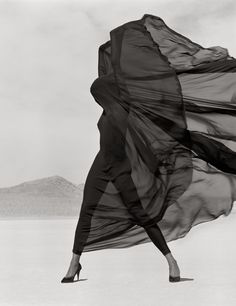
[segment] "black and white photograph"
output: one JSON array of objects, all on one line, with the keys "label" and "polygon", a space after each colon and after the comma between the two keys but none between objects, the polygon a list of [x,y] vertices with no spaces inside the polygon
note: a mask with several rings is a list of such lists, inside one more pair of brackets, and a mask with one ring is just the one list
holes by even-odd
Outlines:
[{"label": "black and white photograph", "polygon": [[236,249],[235,245],[236,213],[236,2],[232,0],[145,0],[0,0],[0,279],[0,306],[236,306]]}]

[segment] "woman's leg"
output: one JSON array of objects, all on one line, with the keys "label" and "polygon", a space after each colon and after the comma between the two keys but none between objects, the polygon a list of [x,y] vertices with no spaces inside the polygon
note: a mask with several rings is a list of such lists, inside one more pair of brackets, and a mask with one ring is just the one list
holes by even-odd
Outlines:
[{"label": "woman's leg", "polygon": [[171,252],[161,231],[158,225],[156,223],[155,225],[149,226],[144,228],[146,232],[150,238],[151,240],[156,246],[164,256]]},{"label": "woman's leg", "polygon": [[107,169],[112,168],[113,164],[116,164],[116,159],[123,159],[124,147],[124,140],[108,119],[106,115],[102,115],[99,121],[100,141],[100,149],[88,173],[85,184],[83,194],[83,199],[79,217],[76,228],[74,238],[74,242],[72,250],[72,259],[66,277],[73,276],[79,264],[80,258],[87,240],[91,223],[92,216],[97,204],[102,196],[102,192],[101,191],[106,189],[106,186],[110,180]]},{"label": "woman's leg", "polygon": [[134,183],[131,174],[131,168],[128,156],[115,161],[113,165],[109,170],[110,177],[112,181],[116,187],[120,192],[122,198],[128,209],[133,216],[136,220],[137,224],[143,227],[153,243],[161,252],[165,257],[168,263],[169,267],[169,271],[171,276],[179,276],[180,272],[176,261],[173,256],[161,231],[159,227],[146,213],[141,203]]},{"label": "woman's leg", "polygon": [[83,251],[85,245],[90,231],[92,217],[99,201],[103,194],[102,190],[105,190],[108,183],[109,183],[109,179],[105,175],[103,171],[104,164],[102,163],[104,162],[101,150],[96,157],[94,162],[88,174],[85,184],[83,194],[83,200],[80,212],[80,215],[77,224],[74,237],[74,242],[72,250],[74,254],[81,255]]},{"label": "woman's leg", "polygon": [[[101,190],[105,190],[106,186],[110,180],[106,177],[103,172],[104,162],[101,151],[99,151],[95,158],[93,163],[89,171],[85,182],[83,194],[83,199],[79,217],[75,231],[74,237],[74,241],[72,251],[72,257],[69,268],[65,277],[74,276],[80,261],[80,258],[87,240],[91,223],[92,216],[97,204],[101,198],[102,194]],[[89,211],[89,213],[85,213]]]},{"label": "woman's leg", "polygon": [[180,275],[180,271],[177,262],[173,256],[170,250],[162,233],[158,225],[156,224],[151,226],[145,227],[144,228],[151,240],[165,257],[168,263],[169,267],[169,273],[171,276],[175,276],[175,277]]}]

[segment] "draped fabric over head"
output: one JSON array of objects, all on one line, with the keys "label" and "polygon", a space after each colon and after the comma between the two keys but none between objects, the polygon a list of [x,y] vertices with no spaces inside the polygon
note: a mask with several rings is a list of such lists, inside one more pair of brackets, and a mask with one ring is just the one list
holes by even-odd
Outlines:
[{"label": "draped fabric over head", "polygon": [[[236,59],[228,54],[228,50],[219,46],[205,48],[169,28],[161,18],[146,13],[141,19],[126,23],[110,31],[110,40],[99,47],[98,77],[91,86],[90,90],[95,100],[104,109],[97,125],[100,132],[100,152],[103,156],[105,173],[111,178],[108,185],[101,191],[101,198],[95,203],[93,212],[88,211],[92,216],[87,242],[84,251],[89,251],[106,248],[121,248],[151,241],[142,226],[157,223],[168,241],[184,237],[194,225],[215,219],[222,215],[227,216],[232,210],[236,187]],[[117,169],[124,159],[128,160],[133,184],[144,214],[140,213],[140,217],[134,216],[129,208],[129,199],[124,199],[114,183],[120,173]],[[112,142],[106,141],[105,133],[112,133]],[[86,212],[86,203],[83,203],[82,210]]]}]

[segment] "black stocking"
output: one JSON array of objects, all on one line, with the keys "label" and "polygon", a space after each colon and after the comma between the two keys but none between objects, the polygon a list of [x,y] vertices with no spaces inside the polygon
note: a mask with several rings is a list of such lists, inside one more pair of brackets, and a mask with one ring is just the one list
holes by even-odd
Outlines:
[{"label": "black stocking", "polygon": [[152,241],[162,253],[164,256],[169,253],[171,252],[161,231],[158,225],[156,224],[151,226],[145,227],[144,228],[146,232]]}]

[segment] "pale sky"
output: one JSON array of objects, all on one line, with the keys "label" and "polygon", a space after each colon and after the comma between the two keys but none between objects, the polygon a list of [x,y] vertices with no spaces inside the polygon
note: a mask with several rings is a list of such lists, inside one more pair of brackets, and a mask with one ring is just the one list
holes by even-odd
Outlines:
[{"label": "pale sky", "polygon": [[98,57],[98,47],[109,39],[109,32],[114,28],[128,21],[139,19],[145,14],[151,14],[161,17],[169,27],[186,36],[205,47],[220,46],[227,48],[230,55],[236,57],[236,0],[207,0],[203,1],[195,0],[132,0],[79,0],[75,1],[69,0],[43,0],[19,1],[0,0],[0,153],[0,187],[6,187],[26,181],[54,175],[60,175],[76,184],[84,183],[91,165],[99,149],[99,132],[96,125],[102,111],[101,107],[94,101],[89,90],[90,86],[97,75]]}]

